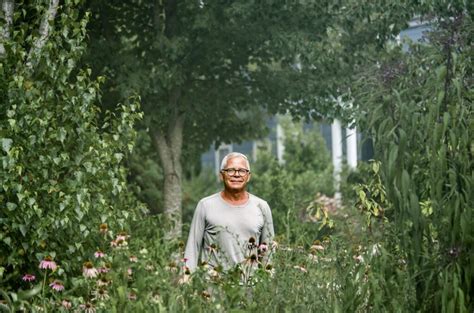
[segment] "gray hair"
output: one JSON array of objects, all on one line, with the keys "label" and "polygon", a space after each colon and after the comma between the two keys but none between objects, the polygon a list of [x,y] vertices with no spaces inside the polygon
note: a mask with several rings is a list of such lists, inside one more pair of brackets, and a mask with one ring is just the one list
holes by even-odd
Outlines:
[{"label": "gray hair", "polygon": [[225,167],[228,161],[231,159],[239,157],[243,158],[246,162],[247,168],[250,172],[250,164],[248,158],[244,154],[237,152],[232,152],[228,154],[222,159],[220,170],[223,170]]}]

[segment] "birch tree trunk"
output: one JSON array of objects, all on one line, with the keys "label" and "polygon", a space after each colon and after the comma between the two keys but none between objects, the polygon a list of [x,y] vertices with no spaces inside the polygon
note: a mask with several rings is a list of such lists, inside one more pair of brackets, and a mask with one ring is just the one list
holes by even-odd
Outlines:
[{"label": "birch tree trunk", "polygon": [[1,1],[1,7],[4,17],[5,21],[4,25],[0,26],[0,58],[5,56],[6,53],[4,43],[6,41],[10,38],[10,25],[11,27],[13,21],[14,1],[12,0],[5,0]]},{"label": "birch tree trunk", "polygon": [[[168,233],[170,238],[180,238],[182,231],[182,190],[181,186],[182,174],[181,156],[182,152],[183,135],[183,131],[185,116],[183,112],[180,113],[175,105],[175,108],[166,133],[158,129],[153,130],[153,139],[159,154],[164,173],[164,212],[167,219],[170,223],[170,228]],[[179,97],[179,93],[175,92],[171,100],[176,103]]]}]

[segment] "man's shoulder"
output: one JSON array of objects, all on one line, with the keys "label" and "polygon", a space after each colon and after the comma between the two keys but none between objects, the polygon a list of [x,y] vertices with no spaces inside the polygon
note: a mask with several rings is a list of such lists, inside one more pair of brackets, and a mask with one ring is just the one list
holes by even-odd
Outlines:
[{"label": "man's shoulder", "polygon": [[263,204],[263,205],[268,206],[268,205],[267,201],[253,194],[249,193],[249,196],[252,201]]},{"label": "man's shoulder", "polygon": [[201,204],[205,204],[212,203],[219,200],[220,194],[219,196],[219,192],[216,193],[208,196],[207,196],[203,198],[199,201]]}]

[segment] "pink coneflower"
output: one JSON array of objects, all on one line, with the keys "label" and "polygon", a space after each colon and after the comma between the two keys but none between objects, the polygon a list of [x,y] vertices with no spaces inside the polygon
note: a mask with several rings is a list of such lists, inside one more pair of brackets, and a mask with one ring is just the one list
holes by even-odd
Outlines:
[{"label": "pink coneflower", "polygon": [[98,273],[107,273],[111,270],[109,268],[105,267],[100,267],[98,268],[97,269]]},{"label": "pink coneflower", "polygon": [[128,276],[132,276],[133,272],[132,268],[128,268],[127,271]]},{"label": "pink coneflower", "polygon": [[36,279],[35,275],[29,274],[25,274],[22,278],[23,281],[26,281],[30,282],[35,280]]},{"label": "pink coneflower", "polygon": [[263,243],[259,245],[258,249],[260,254],[263,254],[268,251],[268,246],[264,241]]},{"label": "pink coneflower", "polygon": [[171,261],[165,268],[167,270],[171,272],[177,272],[178,270],[178,269],[177,265],[175,261]]},{"label": "pink coneflower", "polygon": [[69,301],[65,299],[63,299],[61,303],[61,306],[65,308],[66,309],[71,309],[72,307],[72,303]]},{"label": "pink coneflower", "polygon": [[99,225],[99,232],[102,234],[106,234],[108,230],[108,225],[105,223],[103,223]]},{"label": "pink coneflower", "polygon": [[312,245],[310,249],[316,251],[323,251],[325,250],[324,246],[323,246],[319,244],[315,244],[313,245]]},{"label": "pink coneflower", "polygon": [[109,299],[110,297],[107,290],[104,288],[98,288],[100,289],[94,290],[92,292],[93,297],[94,296],[93,300],[97,300],[104,301]]},{"label": "pink coneflower", "polygon": [[46,256],[40,263],[39,268],[42,269],[51,269],[52,271],[56,270],[57,266],[57,265],[53,260],[51,256]]},{"label": "pink coneflower", "polygon": [[248,241],[248,246],[246,247],[250,250],[251,250],[256,247],[256,241],[254,237],[250,237]]},{"label": "pink coneflower", "polygon": [[97,277],[98,273],[97,269],[95,268],[91,262],[88,261],[83,264],[83,276],[87,278],[93,278]]},{"label": "pink coneflower", "polygon": [[126,241],[129,237],[126,232],[123,231],[119,233],[116,238],[116,241],[123,240],[121,241]]},{"label": "pink coneflower", "polygon": [[136,256],[132,255],[129,257],[130,262],[137,262],[138,260],[138,258]]},{"label": "pink coneflower", "polygon": [[105,256],[105,252],[104,254],[101,250],[97,250],[94,254],[95,258],[102,258]]},{"label": "pink coneflower", "polygon": [[128,246],[128,242],[121,237],[120,236],[115,240],[111,241],[111,247],[116,248],[126,248]]},{"label": "pink coneflower", "polygon": [[79,306],[82,311],[86,313],[95,313],[96,311],[96,310],[95,306],[91,303],[87,302],[88,303],[82,304]]},{"label": "pink coneflower", "polygon": [[54,290],[58,292],[60,292],[64,290],[64,286],[60,281],[56,280],[55,280],[50,284],[48,285]]},{"label": "pink coneflower", "polygon": [[101,278],[97,280],[97,286],[102,287],[109,285],[112,282],[110,281],[105,277],[101,277]]}]

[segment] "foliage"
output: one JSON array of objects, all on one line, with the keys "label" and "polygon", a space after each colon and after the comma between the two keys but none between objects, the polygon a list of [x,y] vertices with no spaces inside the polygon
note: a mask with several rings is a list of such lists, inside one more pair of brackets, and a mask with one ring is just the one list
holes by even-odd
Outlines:
[{"label": "foliage", "polygon": [[144,130],[138,130],[135,146],[133,151],[128,157],[126,166],[129,171],[128,174],[128,184],[131,188],[139,200],[146,204],[152,214],[163,212],[163,192],[162,187],[163,171],[161,167],[156,161],[157,157],[149,136]]},{"label": "foliage", "polygon": [[[303,129],[303,124],[299,122],[292,122],[287,119],[282,119],[284,127],[285,141],[284,163],[280,164],[271,154],[263,150],[258,153],[257,161],[252,166],[253,175],[250,186],[250,191],[269,202],[274,216],[276,232],[284,235],[287,242],[307,242],[323,237],[331,226],[331,222],[326,217],[328,204],[321,201],[324,195],[331,196],[334,192],[334,186],[330,156],[323,139],[316,125],[309,129]],[[298,232],[299,227],[306,228],[305,232]],[[315,221],[319,227],[314,226]]]},{"label": "foliage", "polygon": [[99,123],[99,90],[102,77],[92,81],[89,69],[78,69],[75,65],[84,50],[85,27],[88,16],[79,16],[77,6],[67,1],[57,8],[56,18],[45,19],[45,14],[55,8],[52,1],[49,8],[36,3],[25,3],[14,8],[11,25],[3,24],[4,29],[11,29],[9,36],[1,39],[5,49],[0,66],[0,151],[1,165],[0,188],[0,279],[3,290],[19,287],[20,275],[37,270],[39,261],[49,255],[60,262],[54,277],[78,271],[77,263],[82,261],[83,254],[97,244],[92,235],[101,222],[117,228],[126,228],[128,220],[136,216],[139,205],[127,190],[123,160],[132,148],[135,134],[134,123],[141,117],[136,99],[130,99],[120,106],[116,113],[106,113]]},{"label": "foliage", "polygon": [[462,2],[456,2],[447,8],[434,1],[428,3],[431,15],[435,17],[431,22],[432,29],[427,36],[428,43],[409,45],[409,52],[402,52],[402,46],[388,44],[386,54],[380,61],[380,66],[375,66],[362,76],[355,97],[361,111],[359,121],[374,139],[376,158],[381,161],[380,173],[389,201],[393,207],[393,229],[401,252],[406,255],[409,273],[416,292],[416,309],[424,311],[434,310],[467,312],[473,309],[472,289],[473,213],[472,185],[473,153],[472,137],[473,125],[473,83],[472,54],[473,22]]},{"label": "foliage", "polygon": [[[300,311],[304,310],[329,312],[412,311],[414,298],[405,294],[411,287],[406,284],[407,271],[405,266],[388,267],[386,261],[394,258],[382,246],[370,244],[353,249],[344,241],[335,238],[298,245],[292,244],[279,244],[272,252],[272,266],[257,265],[250,279],[244,281],[240,269],[225,273],[204,265],[192,273],[187,272],[183,255],[183,245],[165,239],[166,234],[162,228],[156,227],[163,222],[156,216],[133,222],[131,226],[137,232],[125,233],[110,229],[103,233],[96,232],[93,237],[98,237],[99,249],[85,251],[84,259],[90,260],[89,271],[84,270],[81,275],[63,277],[64,291],[56,291],[47,285],[43,293],[34,293],[25,301],[11,301],[3,306],[9,309],[21,309],[33,312],[42,310],[59,311],[94,309],[99,312],[148,311],[194,311],[199,312],[218,311],[251,312]],[[33,291],[42,287],[42,282],[24,282],[27,291]],[[395,275],[385,276],[376,271],[382,268]],[[385,282],[382,277],[391,277]]]}]

